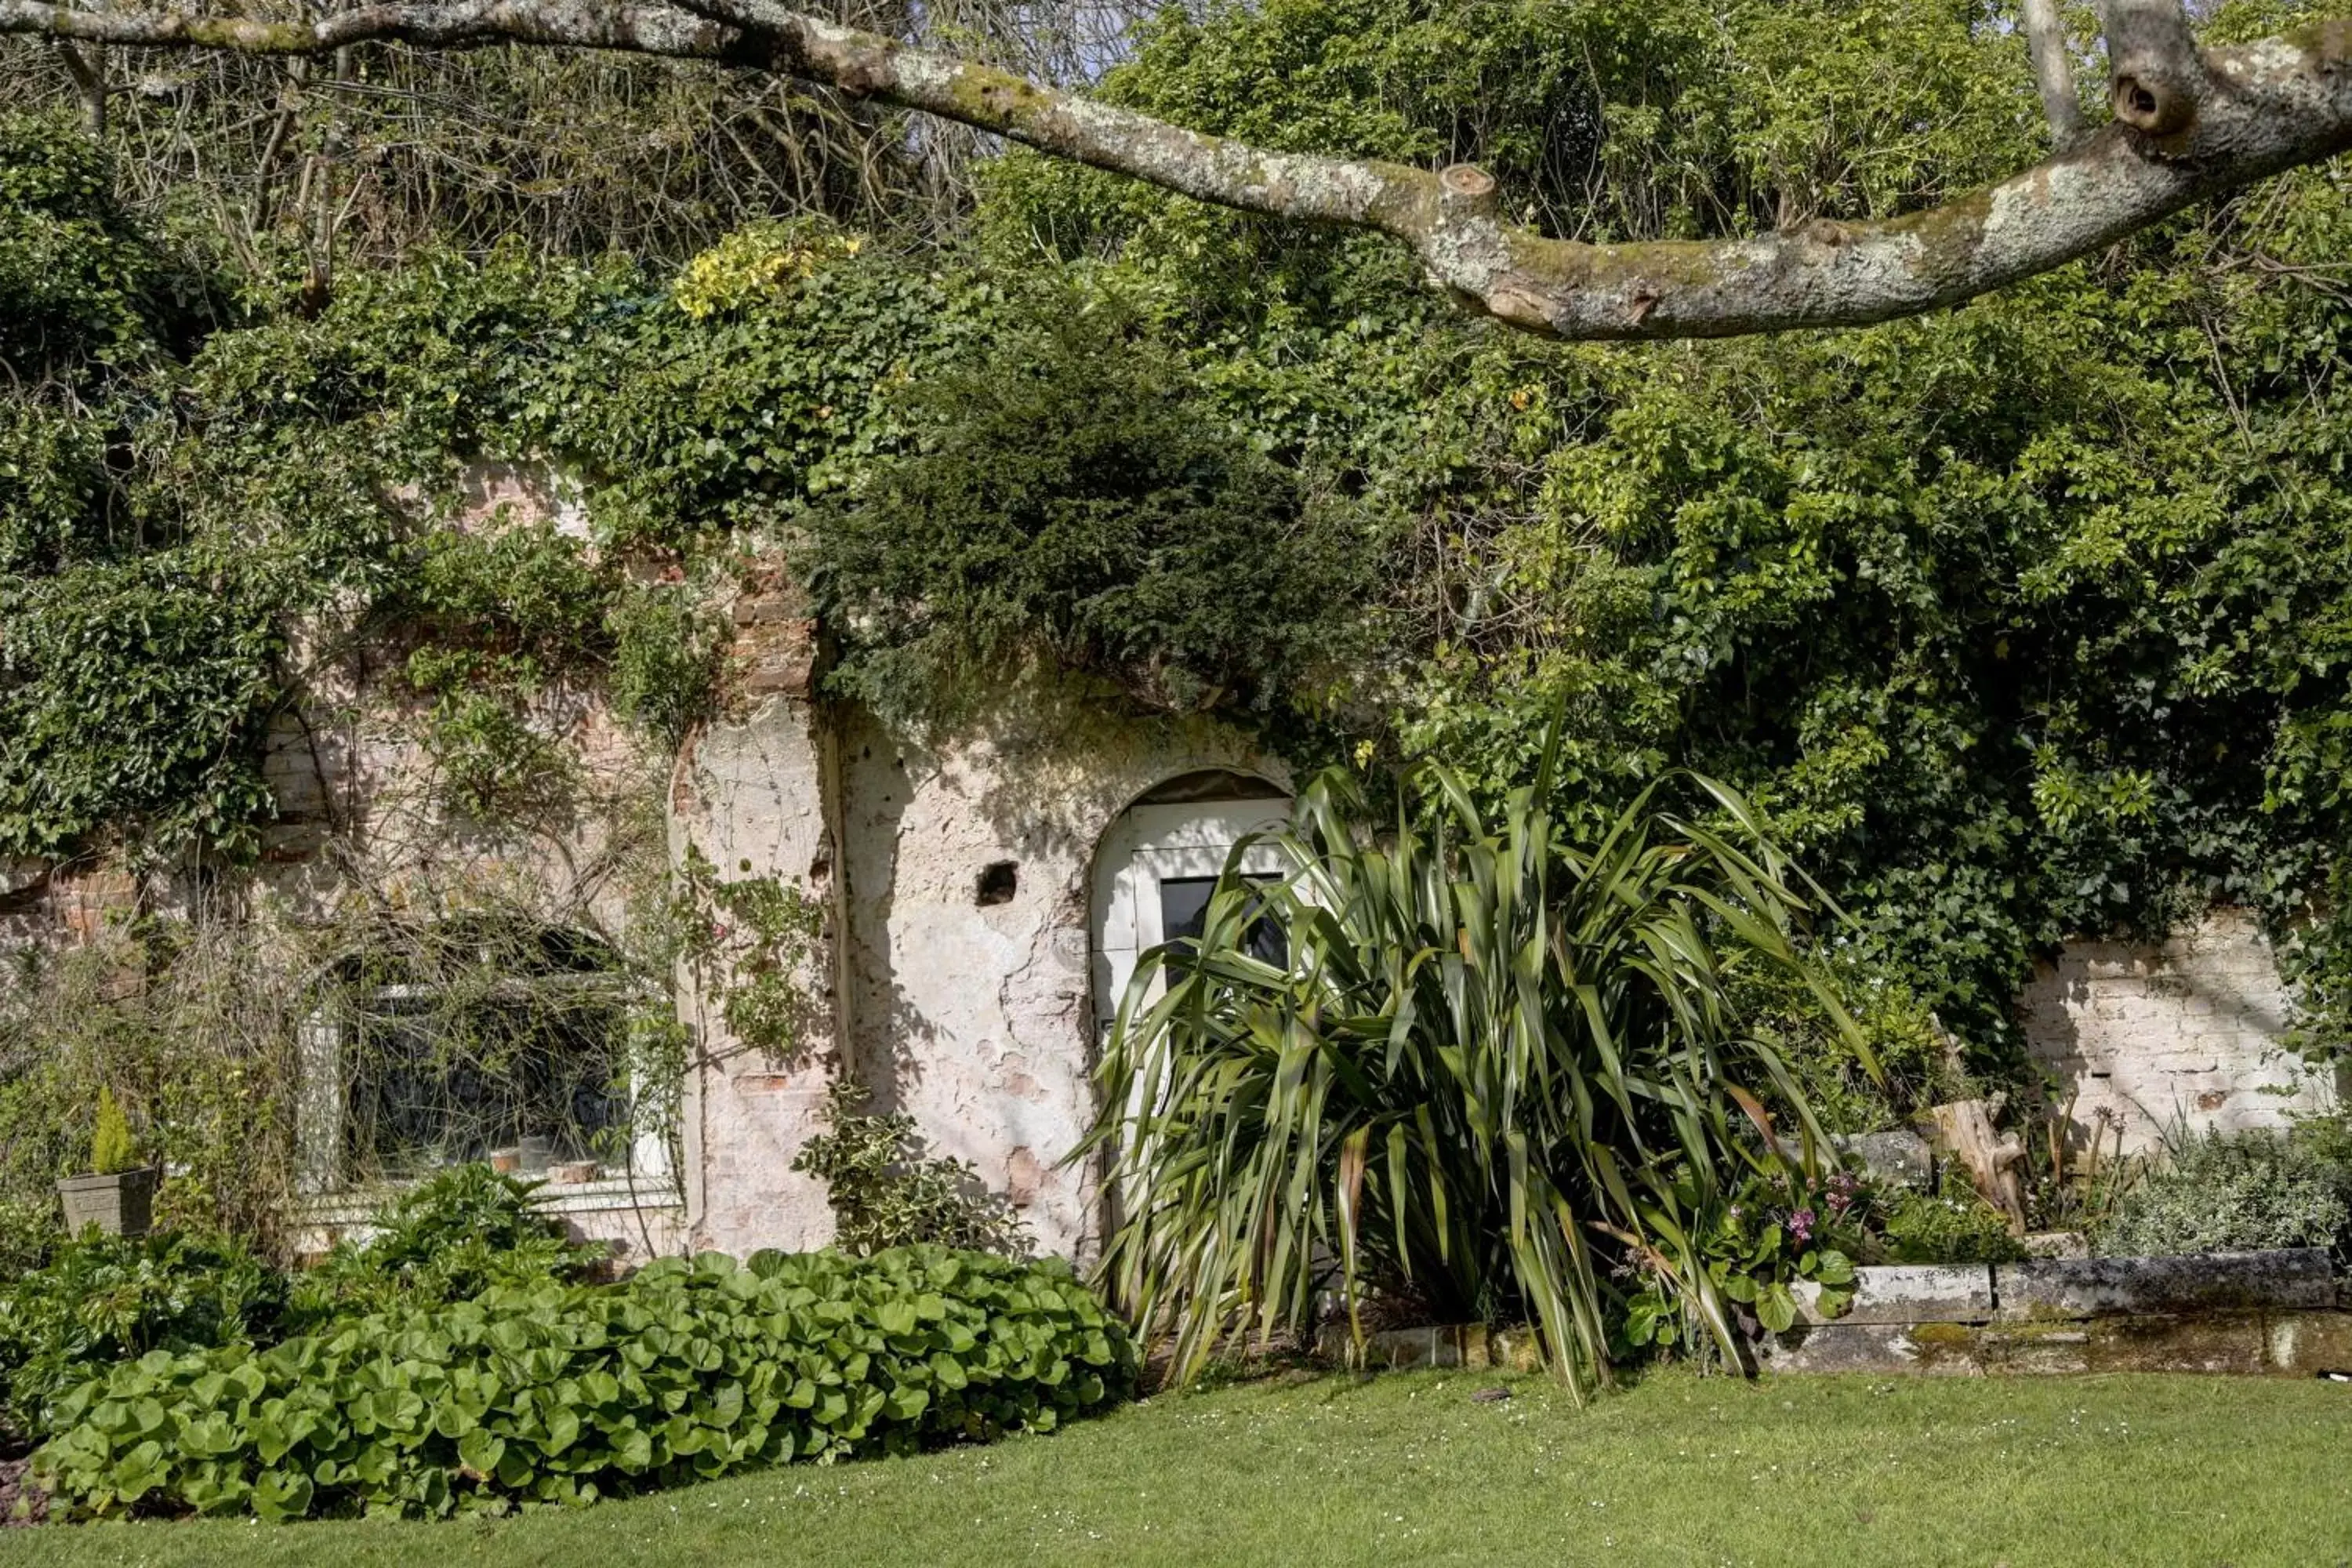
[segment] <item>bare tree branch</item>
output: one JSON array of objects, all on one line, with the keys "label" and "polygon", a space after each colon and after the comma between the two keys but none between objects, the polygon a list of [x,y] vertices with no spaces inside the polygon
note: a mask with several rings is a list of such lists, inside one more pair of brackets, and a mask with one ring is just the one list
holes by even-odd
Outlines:
[{"label": "bare tree branch", "polygon": [[104,138],[107,130],[109,89],[104,51],[97,47],[59,40],[53,44],[75,88],[82,110],[85,128],[93,138]]},{"label": "bare tree branch", "polygon": [[2074,78],[2067,37],[2055,0],[2023,0],[2023,20],[2036,86],[2056,147],[2063,151],[2072,145],[2083,133],[2084,123]]},{"label": "bare tree branch", "polygon": [[2352,147],[2352,22],[2329,21],[2255,44],[2199,55],[2175,0],[2104,0],[2115,95],[2128,112],[2026,173],[1935,208],[1878,222],[1813,224],[1750,239],[1601,245],[1559,240],[1501,222],[1493,179],[1464,164],[1434,174],[1397,164],[1265,151],[1038,85],[1012,74],[794,13],[772,0],[686,0],[691,10],[579,0],[461,0],[365,5],[302,24],[168,11],[79,12],[40,0],[0,0],[0,30],[99,44],[311,55],[377,38],[444,48],[494,42],[572,46],[711,59],[800,77],[989,131],[1037,149],[1247,212],[1380,230],[1411,246],[1434,282],[1515,327],[1571,339],[1663,339],[1872,323],[1958,302],[2081,257],[2189,205]]}]

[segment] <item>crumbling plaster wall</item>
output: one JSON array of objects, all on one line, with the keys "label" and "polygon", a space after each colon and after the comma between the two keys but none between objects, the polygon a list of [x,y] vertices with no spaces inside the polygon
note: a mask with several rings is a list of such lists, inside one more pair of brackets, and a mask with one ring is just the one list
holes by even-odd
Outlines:
[{"label": "crumbling plaster wall", "polygon": [[[838,932],[834,740],[814,699],[815,631],[789,586],[772,576],[753,585],[734,603],[736,687],[730,710],[693,736],[677,761],[667,807],[673,858],[698,849],[724,880],[773,877],[829,912],[816,971],[800,978],[812,995],[830,999],[838,981],[833,946]],[[694,1042],[682,1119],[688,1208],[695,1247],[743,1253],[765,1247],[812,1247],[830,1240],[834,1227],[823,1184],[789,1168],[802,1143],[816,1128],[830,1079],[836,1014],[828,1007],[813,1024],[808,1048],[791,1060],[775,1060],[732,1037],[724,1022],[721,987],[689,965],[679,973],[678,1000]]]},{"label": "crumbling plaster wall", "polygon": [[[430,910],[498,901],[521,905],[604,937],[621,932],[630,917],[631,878],[662,855],[661,773],[593,685],[545,691],[530,705],[533,726],[559,744],[576,772],[572,801],[538,820],[483,826],[441,805],[434,761],[419,739],[423,703],[397,677],[405,650],[396,637],[374,642],[349,637],[349,628],[317,625],[298,639],[289,657],[302,671],[302,701],[272,719],[261,766],[276,808],[253,868],[194,876],[183,865],[142,865],[122,851],[58,866],[0,865],[0,952],[17,947],[65,950],[95,942],[109,925],[142,913],[205,914],[288,933],[356,909]],[[551,1194],[551,1205],[583,1238],[613,1241],[628,1260],[686,1249],[684,1214],[670,1172],[646,1171]],[[540,523],[583,538],[587,522],[575,489],[543,468],[488,463],[467,470],[442,525],[467,531]],[[363,1226],[373,1201],[329,1194],[314,1198],[300,1242],[318,1247]]]},{"label": "crumbling plaster wall", "polygon": [[[949,744],[919,743],[858,712],[844,716],[842,752],[847,915],[848,1032],[860,1074],[886,1102],[913,1116],[934,1152],[971,1162],[990,1187],[1009,1196],[1043,1250],[1086,1260],[1099,1247],[1098,1180],[1092,1170],[1063,1164],[1094,1114],[1090,881],[1094,854],[1107,829],[1139,794],[1175,776],[1214,768],[1287,780],[1286,770],[1233,728],[1205,719],[1126,713],[1113,701],[1071,699],[1040,710],[1002,714]],[[1011,897],[982,901],[982,874],[1011,865]]]},{"label": "crumbling plaster wall", "polygon": [[2292,1015],[2292,997],[2257,921],[2246,910],[2219,910],[2160,945],[2088,941],[2068,943],[2053,962],[2041,964],[2020,1001],[2031,1056],[2059,1084],[2058,1096],[2075,1095],[2073,1119],[2084,1140],[2102,1131],[2111,1150],[2119,1127],[2125,1149],[2144,1150],[2178,1121],[2198,1129],[2282,1128],[2294,1111],[2318,1109],[2334,1101],[2333,1079],[2280,1047]]}]

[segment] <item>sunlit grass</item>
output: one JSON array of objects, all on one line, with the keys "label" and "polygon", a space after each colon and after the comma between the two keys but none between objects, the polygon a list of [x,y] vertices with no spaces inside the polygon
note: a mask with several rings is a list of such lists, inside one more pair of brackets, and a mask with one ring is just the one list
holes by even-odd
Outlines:
[{"label": "sunlit grass", "polygon": [[578,1511],[439,1524],[160,1524],[17,1531],[0,1533],[0,1563],[89,1564],[561,1565],[648,1563],[951,1564],[992,1568],[1061,1563],[1285,1563],[1802,1564],[1806,1568],[2292,1565],[2352,1564],[2352,1390],[2319,1382],[2147,1376],[2037,1380],[1790,1379],[1756,1384],[1662,1374],[1580,1411],[1543,1381],[1512,1377],[1508,1402],[1474,1403],[1471,1393],[1506,1381],[1474,1373],[1274,1381],[1154,1400],[1059,1434],[899,1460],[782,1469]]}]

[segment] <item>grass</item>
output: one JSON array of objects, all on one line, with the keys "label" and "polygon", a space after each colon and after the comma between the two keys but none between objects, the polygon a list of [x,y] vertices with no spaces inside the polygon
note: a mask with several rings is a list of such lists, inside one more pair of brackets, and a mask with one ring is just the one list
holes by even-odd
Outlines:
[{"label": "grass", "polygon": [[2150,1375],[2053,1380],[1790,1379],[1751,1385],[1664,1373],[1580,1411],[1542,1381],[1512,1378],[1509,1402],[1475,1403],[1470,1393],[1498,1380],[1458,1373],[1278,1381],[1162,1397],[1055,1436],[898,1460],[778,1470],[582,1510],[436,1524],[136,1524],[0,1531],[0,1565],[176,1564],[599,1568],[633,1563],[901,1565],[1412,1563],[1796,1564],[1810,1568],[2281,1565],[2352,1564],[2352,1391],[2327,1383]]}]

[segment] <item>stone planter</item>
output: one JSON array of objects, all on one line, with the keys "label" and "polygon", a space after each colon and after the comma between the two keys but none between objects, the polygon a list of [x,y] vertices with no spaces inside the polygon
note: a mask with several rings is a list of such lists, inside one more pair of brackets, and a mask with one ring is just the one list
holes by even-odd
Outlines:
[{"label": "stone planter", "polygon": [[79,1235],[87,1226],[95,1225],[106,1236],[143,1237],[152,1226],[152,1201],[160,1173],[153,1168],[147,1168],[110,1174],[86,1174],[59,1180],[58,1186],[68,1234]]}]

